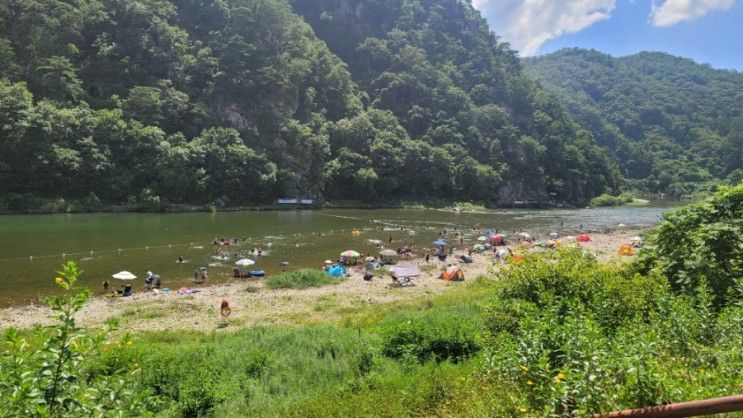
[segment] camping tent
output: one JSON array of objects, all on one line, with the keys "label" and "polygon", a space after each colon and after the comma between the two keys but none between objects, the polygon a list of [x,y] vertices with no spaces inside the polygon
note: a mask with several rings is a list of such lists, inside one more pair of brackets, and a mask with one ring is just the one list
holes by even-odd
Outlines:
[{"label": "camping tent", "polygon": [[447,268],[438,278],[448,281],[464,281],[464,274],[460,268],[452,265]]},{"label": "camping tent", "polygon": [[346,275],[346,270],[342,267],[338,265],[333,265],[326,270],[326,273],[334,277],[342,277]]},{"label": "camping tent", "polygon": [[576,240],[580,242],[587,242],[591,241],[591,239],[588,235],[584,234],[583,234],[576,236]]},{"label": "camping tent", "polygon": [[628,245],[624,245],[619,248],[618,253],[619,255],[626,256],[630,256],[634,255],[634,250],[632,246]]}]

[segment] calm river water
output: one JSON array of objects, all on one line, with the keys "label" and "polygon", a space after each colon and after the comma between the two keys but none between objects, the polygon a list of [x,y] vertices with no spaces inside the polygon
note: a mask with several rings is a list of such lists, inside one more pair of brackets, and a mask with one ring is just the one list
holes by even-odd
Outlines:
[{"label": "calm river water", "polygon": [[[562,210],[501,210],[482,213],[459,213],[422,209],[338,210],[163,214],[93,214],[0,216],[0,306],[32,302],[55,292],[54,273],[65,260],[76,260],[84,271],[81,282],[99,292],[103,279],[120,270],[128,270],[141,277],[133,283],[135,290],[142,287],[145,273],[149,269],[162,276],[164,287],[175,288],[190,283],[193,269],[199,266],[209,266],[210,283],[231,280],[233,262],[242,257],[255,258],[247,254],[256,247],[264,251],[254,268],[273,273],[281,270],[280,262],[287,261],[291,268],[320,267],[325,259],[337,259],[340,252],[350,249],[373,254],[379,250],[368,240],[382,240],[384,245],[395,249],[412,241],[414,245],[430,247],[440,230],[454,231],[455,227],[465,231],[465,244],[471,245],[482,232],[473,230],[478,225],[483,229],[499,229],[503,232],[525,230],[540,237],[552,231],[573,232],[582,224],[585,229],[616,228],[621,222],[631,229],[655,225],[667,206]],[[239,238],[238,245],[229,246],[226,260],[214,259],[212,242],[215,237]],[[351,236],[353,227],[363,230],[359,236]],[[188,261],[182,264],[175,262],[180,255]],[[458,240],[451,239],[453,244],[462,247]],[[111,280],[112,285],[121,284]]]}]

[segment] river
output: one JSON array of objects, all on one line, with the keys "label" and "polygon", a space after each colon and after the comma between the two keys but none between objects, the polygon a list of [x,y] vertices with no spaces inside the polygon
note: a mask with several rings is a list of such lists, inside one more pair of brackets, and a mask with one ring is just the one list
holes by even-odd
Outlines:
[{"label": "river", "polygon": [[[65,260],[75,260],[84,272],[80,282],[99,293],[103,279],[121,270],[129,270],[141,278],[134,282],[135,291],[143,286],[142,279],[148,269],[163,276],[163,287],[176,288],[190,283],[193,269],[199,266],[208,266],[211,283],[230,280],[234,261],[241,257],[256,258],[247,253],[259,247],[264,251],[254,267],[270,274],[280,271],[282,262],[289,262],[289,268],[320,267],[325,259],[337,260],[340,252],[349,249],[374,254],[379,250],[369,240],[382,240],[385,245],[395,249],[411,242],[418,247],[429,247],[442,229],[446,229],[453,245],[463,247],[451,234],[456,227],[465,232],[465,245],[471,245],[482,232],[472,228],[498,229],[504,232],[523,230],[542,237],[552,231],[574,233],[582,225],[584,229],[602,230],[624,224],[629,228],[647,228],[657,223],[669,206],[659,206],[556,210],[502,210],[474,213],[459,213],[428,209],[330,210],[167,214],[111,213],[55,215],[16,215],[0,216],[0,306],[35,302],[55,292],[54,273]],[[216,237],[238,238],[238,244],[226,247],[227,260],[214,259],[212,241]],[[355,227],[363,232],[357,236],[350,234]],[[186,263],[176,263],[178,257],[184,257]],[[122,283],[109,279],[114,286]]]}]

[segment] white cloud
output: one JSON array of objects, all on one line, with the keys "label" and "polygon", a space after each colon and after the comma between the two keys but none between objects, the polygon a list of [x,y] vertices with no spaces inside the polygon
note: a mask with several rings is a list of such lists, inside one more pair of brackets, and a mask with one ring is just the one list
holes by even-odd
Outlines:
[{"label": "white cloud", "polygon": [[735,0],[664,0],[660,6],[656,6],[655,1],[653,1],[650,17],[652,22],[655,26],[666,27],[671,26],[683,21],[696,19],[716,10],[726,10],[730,8],[735,4]]},{"label": "white cloud", "polygon": [[536,54],[541,46],[547,41],[565,34],[578,32],[602,20],[608,19],[615,7],[616,0],[564,0],[560,1],[550,0],[473,0],[473,5],[481,11],[488,19],[495,32],[509,43],[524,56],[530,56]]}]

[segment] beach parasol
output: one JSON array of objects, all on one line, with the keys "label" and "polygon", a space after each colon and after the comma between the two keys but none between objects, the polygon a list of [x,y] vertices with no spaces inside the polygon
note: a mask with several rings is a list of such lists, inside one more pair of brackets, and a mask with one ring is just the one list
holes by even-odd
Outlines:
[{"label": "beach parasol", "polygon": [[124,280],[133,280],[137,278],[138,277],[128,271],[122,271],[112,275],[113,279]]},{"label": "beach parasol", "polygon": [[327,261],[326,259],[324,263],[327,265],[330,265],[334,263],[332,261],[328,259]]},{"label": "beach parasol", "polygon": [[437,240],[432,243],[437,246],[444,246],[448,245],[447,242],[441,239]]},{"label": "beach parasol", "polygon": [[340,256],[346,258],[355,258],[360,257],[361,254],[356,251],[352,250],[348,250],[341,253]]},{"label": "beach parasol", "polygon": [[244,267],[251,266],[255,264],[255,261],[248,259],[241,259],[235,262],[236,267],[237,266],[240,267]]},{"label": "beach parasol", "polygon": [[396,251],[389,249],[385,249],[380,252],[380,255],[385,257],[389,257],[396,256],[398,255]]},{"label": "beach parasol", "polygon": [[485,242],[489,239],[488,238],[484,236],[481,236],[477,238],[477,241],[484,242]]}]

